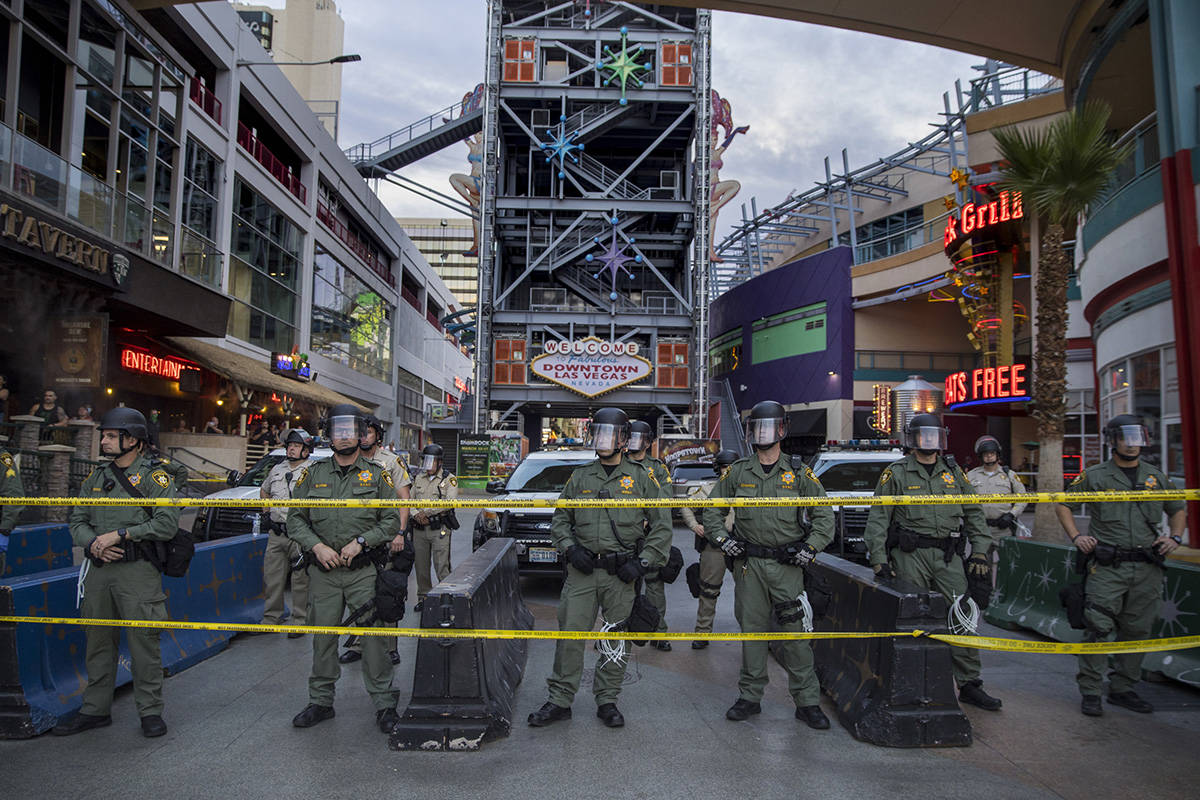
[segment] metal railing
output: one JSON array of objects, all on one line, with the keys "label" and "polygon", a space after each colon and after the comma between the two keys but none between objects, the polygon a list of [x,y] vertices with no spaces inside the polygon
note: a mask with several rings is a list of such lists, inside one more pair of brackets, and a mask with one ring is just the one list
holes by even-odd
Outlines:
[{"label": "metal railing", "polygon": [[414,122],[405,127],[372,142],[359,144],[345,150],[344,153],[351,162],[356,164],[368,161],[411,141],[418,136],[426,134],[452,121],[463,114],[464,103],[461,101]]},{"label": "metal railing", "polygon": [[223,106],[217,97],[202,84],[198,77],[193,76],[189,83],[189,98],[206,114],[220,125],[223,120]]},{"label": "metal railing", "polygon": [[1157,128],[1157,112],[1152,112],[1119,137],[1114,144],[1118,147],[1131,143],[1133,147],[1126,159],[1120,163],[1114,171],[1111,181],[1099,198],[1092,205],[1092,210],[1097,209],[1109,202],[1126,186],[1142,175],[1159,168],[1161,159]]},{"label": "metal railing", "polygon": [[918,371],[922,370],[942,372],[975,369],[978,360],[977,353],[940,353],[901,351],[861,350],[855,352],[855,369],[894,369]]},{"label": "metal railing", "polygon": [[[945,225],[952,212],[948,211],[936,218],[908,228],[863,242],[858,242],[854,256],[854,263],[858,265],[907,252],[933,242],[939,242],[943,240]],[[840,238],[847,244],[847,235],[843,234]]]},{"label": "metal railing", "polygon": [[316,217],[329,229],[357,256],[379,276],[391,286],[395,287],[395,277],[390,265],[378,257],[377,253],[355,234],[339,219],[330,207],[318,199]]},{"label": "metal railing", "polygon": [[963,103],[971,113],[1029,99],[1036,96],[1061,91],[1063,87],[1061,79],[1025,68],[988,61],[994,69],[986,74],[971,80],[969,89],[964,94]]},{"label": "metal railing", "polygon": [[307,189],[290,167],[276,157],[257,137],[254,131],[239,120],[237,132],[237,144],[268,170],[270,174],[302,203],[306,203]]}]

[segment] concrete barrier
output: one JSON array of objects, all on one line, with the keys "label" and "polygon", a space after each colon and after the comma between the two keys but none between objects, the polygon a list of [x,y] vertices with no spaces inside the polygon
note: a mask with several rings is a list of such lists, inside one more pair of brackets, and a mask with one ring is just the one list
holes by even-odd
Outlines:
[{"label": "concrete barrier", "polygon": [[8,547],[6,572],[0,579],[8,580],[25,575],[68,567],[73,563],[73,545],[68,526],[62,523],[48,524],[22,525],[13,529]]},{"label": "concrete barrier", "polygon": [[[59,718],[79,710],[86,681],[84,627],[68,625],[0,624],[0,738],[25,738],[47,731]],[[169,620],[258,623],[262,614],[262,560],[267,536],[242,536],[199,545],[186,577],[164,579]],[[0,608],[19,616],[76,617],[77,566],[19,577],[0,589]],[[164,631],[160,638],[164,671],[172,675],[224,649],[234,634],[214,631],[176,631]],[[126,640],[122,634],[116,685],[123,685],[131,681]]]},{"label": "concrete barrier", "polygon": [[[514,696],[526,666],[527,640],[422,639],[418,642],[411,700],[388,742],[393,750],[476,750],[485,742],[508,735],[511,728]],[[534,618],[524,604],[520,592],[514,539],[496,537],[483,544],[427,595],[420,622],[422,628],[499,629],[532,630]]]},{"label": "concrete barrier", "polygon": [[[1074,548],[1069,546],[1007,537],[1000,540],[996,593],[985,614],[987,621],[1004,628],[1030,630],[1055,641],[1082,642],[1084,631],[1071,628],[1059,600],[1059,589],[1080,579],[1074,573]],[[1200,567],[1168,558],[1165,571],[1164,600],[1159,619],[1151,631],[1154,638],[1200,634]],[[1194,687],[1200,687],[1200,647],[1187,650],[1145,654],[1142,670],[1161,673],[1167,677]]]},{"label": "concrete barrier", "polygon": [[[972,741],[970,722],[960,708],[952,675],[949,645],[923,638],[818,640],[813,642],[816,669],[823,691],[835,701],[838,719],[856,739],[883,746],[898,747],[968,746]],[[943,596],[898,579],[877,583],[871,569],[823,553],[810,569],[810,574],[825,581],[833,594],[826,615],[814,627],[819,631],[852,631],[875,632],[921,630],[945,633],[948,603]]]}]

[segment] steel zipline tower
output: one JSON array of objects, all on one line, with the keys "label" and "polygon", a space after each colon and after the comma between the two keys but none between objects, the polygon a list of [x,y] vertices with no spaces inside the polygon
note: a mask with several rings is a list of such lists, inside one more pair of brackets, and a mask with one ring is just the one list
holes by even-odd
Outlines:
[{"label": "steel zipline tower", "polygon": [[545,416],[586,416],[599,405],[617,405],[633,415],[658,420],[660,432],[704,435],[708,401],[707,370],[710,96],[710,14],[703,10],[605,1],[490,0],[482,119],[483,147],[481,188],[475,431],[498,428],[523,431],[535,442]]}]

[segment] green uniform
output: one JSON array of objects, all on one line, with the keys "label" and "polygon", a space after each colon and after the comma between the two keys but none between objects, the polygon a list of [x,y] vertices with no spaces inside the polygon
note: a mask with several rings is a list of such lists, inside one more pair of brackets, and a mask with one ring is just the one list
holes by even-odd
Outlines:
[{"label": "green uniform", "polygon": [[155,455],[150,458],[152,466],[163,469],[171,476],[177,492],[181,493],[186,488],[189,479],[189,475],[187,467],[179,461],[175,461],[164,456],[160,455]]},{"label": "green uniform", "polygon": [[[795,615],[794,607],[784,611],[782,606],[796,602],[804,591],[804,568],[766,557],[747,555],[738,557],[732,565],[735,587],[735,616],[743,632],[770,632],[772,614],[791,618],[778,626],[783,631],[803,631],[803,619]],[[777,548],[803,541],[820,553],[833,538],[833,511],[828,507],[809,507],[811,533],[806,534],[797,505],[765,508],[736,508],[733,539],[761,547]],[[808,467],[797,473],[784,455],[766,471],[756,456],[738,460],[713,485],[710,498],[804,497],[825,496],[823,486]],[[799,708],[818,705],[820,689],[814,670],[811,645],[806,641],[788,641],[778,646],[789,681],[789,692]],[[740,698],[756,704],[761,700],[766,685],[768,645],[764,640],[742,644],[742,666],[738,681]],[[702,513],[708,541],[718,547],[727,536],[725,525],[727,510],[708,506]]]},{"label": "green uniform", "polygon": [[[563,553],[573,544],[578,544],[600,556],[633,552],[637,539],[646,536],[641,555],[654,570],[666,562],[671,540],[671,528],[668,511],[661,508],[557,508],[553,516],[552,533],[555,546]],[[560,630],[591,631],[599,610],[608,622],[617,622],[628,618],[635,596],[635,583],[625,583],[599,565],[587,576],[568,563],[567,574],[560,598],[558,617]],[[623,457],[609,475],[599,460],[576,469],[567,482],[561,495],[562,499],[598,499],[603,491],[615,499],[658,498],[661,490],[653,476],[639,464]],[[582,674],[584,642],[577,640],[558,640],[553,669],[548,681],[550,703],[569,708],[579,687]],[[593,685],[597,706],[615,702],[621,688],[626,665],[607,661],[596,668]]]},{"label": "green uniform", "polygon": [[[278,507],[269,510],[270,529],[263,560],[264,595],[263,624],[281,624],[284,620],[286,584],[291,578],[292,602],[289,624],[307,625],[308,586],[309,582],[307,571],[291,571],[291,565],[301,554],[300,546],[287,534],[288,508]],[[294,465],[286,459],[272,467],[263,483],[260,493],[263,497],[277,499],[290,499],[295,485],[303,472],[312,462],[307,458]]]},{"label": "green uniform", "polygon": [[[1089,561],[1089,571],[1086,581],[1086,596],[1089,603],[1085,613],[1089,641],[1141,640],[1149,638],[1162,604],[1164,569],[1158,564],[1130,560],[1102,567],[1094,558]],[[1161,533],[1162,514],[1172,515],[1186,508],[1182,501],[1144,501],[1133,503],[1106,503],[1088,504],[1089,525],[1087,534],[1101,543],[1123,549],[1150,548]],[[1133,484],[1122,470],[1111,460],[1080,473],[1068,488],[1069,492],[1156,490],[1177,488],[1160,469],[1140,459]],[[1100,695],[1107,659],[1112,658],[1113,670],[1110,674],[1110,694],[1128,693],[1140,678],[1144,653],[1080,655],[1077,682],[1082,695]],[[1067,503],[1067,507],[1077,514],[1081,503]]]},{"label": "green uniform", "polygon": [[[899,547],[887,548],[888,531],[894,526],[941,540],[966,536],[973,553],[988,553],[993,541],[981,506],[973,501],[956,505],[872,506],[869,513],[865,536],[872,566],[890,562],[897,576],[926,589],[936,590],[952,601],[966,593],[967,583],[962,556],[955,551],[947,564],[942,548],[919,547],[911,552],[905,552]],[[952,468],[941,455],[927,471],[911,453],[883,470],[878,481],[874,495],[976,495],[975,490],[957,465]],[[959,686],[980,679],[981,664],[978,649],[953,647],[951,653],[954,676]]]},{"label": "green uniform", "polygon": [[[137,552],[136,560],[126,560],[98,565],[85,560],[84,594],[80,610],[81,617],[99,619],[166,620],[166,599],[159,571],[142,556],[139,544],[170,540],[176,535],[180,508],[155,508],[152,514],[137,506],[104,507],[73,507],[68,518],[73,543],[86,551],[97,536],[124,528],[128,534],[122,547],[128,556]],[[118,664],[119,628],[86,627],[86,665],[89,680],[83,694],[81,713],[107,717],[111,708]],[[135,704],[140,717],[163,714],[163,678],[158,630],[136,628],[126,631],[131,657]],[[169,475],[140,454],[124,472],[132,486],[148,498],[175,498],[177,493]],[[81,484],[80,496],[91,498],[130,498],[107,464],[94,470]]]},{"label": "green uniform", "polygon": [[[422,600],[432,588],[430,573],[431,565],[439,582],[447,577],[451,571],[450,554],[452,533],[446,526],[439,524],[419,524],[413,518],[412,527],[418,597]],[[412,499],[456,499],[458,495],[457,478],[443,469],[432,475],[422,472],[412,480],[411,495]],[[414,509],[424,512],[428,521],[448,510],[443,508]]]},{"label": "green uniform", "polygon": [[[668,631],[666,620],[666,600],[665,583],[660,579],[657,571],[652,571],[645,577],[645,594],[660,612],[659,631]],[[669,499],[673,497],[670,474],[665,464],[656,458],[646,455],[639,463],[652,474],[657,481],[660,488],[659,496],[663,499]]]},{"label": "green uniform", "polygon": [[[699,574],[700,594],[695,628],[696,632],[712,632],[717,602],[722,586],[726,570],[726,566],[724,553],[707,539],[697,537],[697,546],[700,550],[699,561]],[[689,493],[689,498],[706,499],[710,496],[715,480],[707,483]],[[692,508],[684,507],[679,510],[686,526],[691,530],[699,523]],[[721,509],[725,512],[724,525],[726,533],[732,532],[734,523],[734,509]]]},{"label": "green uniform", "polygon": [[[390,542],[399,531],[399,512],[393,508],[294,508],[288,514],[288,534],[306,553],[322,542],[337,552],[361,535],[368,549]],[[316,461],[302,473],[293,490],[295,499],[395,499],[396,493],[391,474],[375,463],[359,456],[352,465],[341,467],[331,458]],[[356,569],[338,566],[326,572],[315,565],[309,567],[309,603],[307,623],[314,626],[338,626],[347,609],[355,609],[374,599],[376,571],[372,564]],[[377,710],[395,708],[398,693],[391,688],[392,668],[382,637],[370,636],[363,646],[363,675],[365,686]],[[336,635],[315,635],[313,639],[313,665],[309,685],[310,704],[328,707],[333,705],[336,681],[340,675]]]},{"label": "green uniform", "polygon": [[[7,497],[12,498],[25,496],[18,468],[12,456],[6,449],[0,448],[0,497]],[[17,505],[5,504],[0,507],[0,536],[8,537],[17,523],[23,507]],[[0,580],[4,577],[6,570],[6,551],[8,543],[6,538],[4,542],[5,551],[0,553]]]}]

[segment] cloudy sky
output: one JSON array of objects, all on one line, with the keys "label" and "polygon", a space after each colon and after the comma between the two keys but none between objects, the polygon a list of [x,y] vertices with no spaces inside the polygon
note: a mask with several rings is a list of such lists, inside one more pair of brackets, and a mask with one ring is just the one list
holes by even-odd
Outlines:
[{"label": "cloudy sky", "polygon": [[[731,102],[736,125],[750,125],[750,134],[737,139],[725,155],[722,177],[740,179],[743,189],[721,217],[719,233],[740,215],[738,205],[756,195],[760,209],[776,204],[794,189],[803,190],[824,177],[823,159],[827,154],[839,170],[841,148],[848,148],[852,170],[926,135],[942,108],[942,93],[953,89],[955,79],[970,80],[981,57],[875,36],[792,22],[719,12],[713,15],[713,87]],[[482,79],[486,2],[479,0],[339,0],[345,27],[345,51],[362,54],[362,62],[344,67],[340,140],[343,147],[378,138],[455,103]],[[451,195],[447,178],[452,172],[466,172],[466,146],[458,144],[403,170],[401,174]],[[399,188],[385,186],[380,190],[386,204],[398,216],[445,216],[452,213]]]}]

